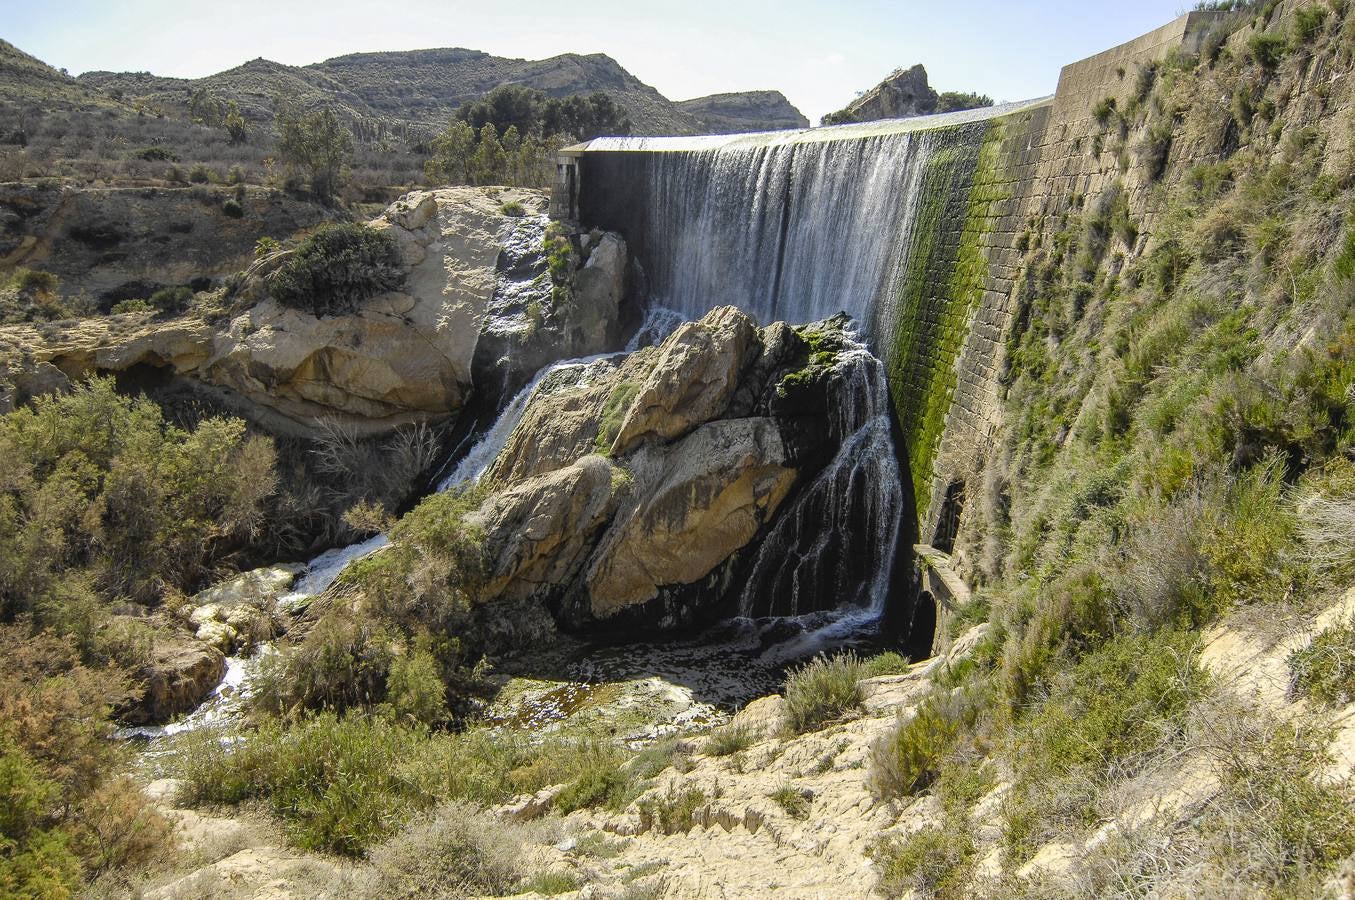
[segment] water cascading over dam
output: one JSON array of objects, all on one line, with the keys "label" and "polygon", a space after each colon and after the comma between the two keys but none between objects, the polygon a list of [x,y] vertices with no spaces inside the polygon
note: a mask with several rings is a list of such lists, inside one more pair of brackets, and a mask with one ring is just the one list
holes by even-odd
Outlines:
[{"label": "water cascading over dam", "polygon": [[578,148],[578,216],[583,223],[619,231],[627,238],[644,272],[649,302],[693,320],[718,305],[735,304],[762,322],[809,323],[845,311],[863,327],[873,350],[886,359],[893,353],[893,337],[908,314],[908,282],[925,280],[925,270],[950,234],[937,234],[961,219],[990,119],[1023,106],[1015,105],[907,120],[786,132],[686,138],[599,138]]},{"label": "water cascading over dam", "polygon": [[[570,205],[582,224],[622,232],[643,271],[642,290],[649,304],[690,321],[719,305],[736,304],[761,322],[811,323],[844,311],[856,321],[868,350],[883,361],[861,382],[871,388],[871,412],[844,429],[839,453],[766,533],[738,604],[745,615],[793,614],[842,606],[896,611],[917,533],[915,494],[937,438],[927,411],[949,404],[953,366],[970,298],[951,283],[964,252],[976,178],[981,176],[996,119],[1033,106],[1012,104],[954,114],[790,132],[686,138],[602,138],[572,149],[575,166],[565,183],[575,192]],[[915,461],[913,439],[926,444]]]}]

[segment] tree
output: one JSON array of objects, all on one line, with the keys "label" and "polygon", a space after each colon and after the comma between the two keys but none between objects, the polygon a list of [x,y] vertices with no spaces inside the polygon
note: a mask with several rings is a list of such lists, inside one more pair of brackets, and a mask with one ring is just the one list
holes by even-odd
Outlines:
[{"label": "tree", "polygon": [[480,131],[478,144],[471,160],[471,175],[474,182],[480,184],[487,184],[503,180],[506,161],[506,156],[494,125],[486,123]]},{"label": "tree", "polygon": [[463,184],[468,182],[470,158],[475,149],[476,139],[475,131],[467,122],[458,119],[451,122],[446,129],[433,140],[433,157],[426,162],[425,171],[430,180],[439,180],[451,183]]},{"label": "tree", "polygon": [[230,100],[227,105],[224,121],[224,125],[230,136],[230,144],[237,145],[245,143],[248,138],[248,125],[235,100]]},{"label": "tree", "polygon": [[279,107],[276,119],[279,136],[279,151],[282,158],[288,165],[303,171],[309,179],[311,190],[322,199],[327,200],[333,197],[342,181],[345,165],[351,157],[353,146],[352,133],[339,122],[332,110],[325,108],[300,116],[284,105]]}]

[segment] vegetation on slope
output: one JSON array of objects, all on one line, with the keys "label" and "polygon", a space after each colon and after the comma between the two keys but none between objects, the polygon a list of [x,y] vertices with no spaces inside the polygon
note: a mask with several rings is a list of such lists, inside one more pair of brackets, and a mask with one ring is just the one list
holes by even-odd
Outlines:
[{"label": "vegetation on slope", "polygon": [[[1354,504],[1355,309],[1348,303],[1355,269],[1354,183],[1321,87],[1313,97],[1293,91],[1294,79],[1316,66],[1348,66],[1352,23],[1345,7],[1307,6],[1272,22],[1273,5],[1245,9],[1227,28],[1260,26],[1250,33],[1213,35],[1200,58],[1176,56],[1140,75],[1131,103],[1103,104],[1094,152],[1114,160],[1121,177],[1098,196],[1068,198],[1065,211],[1028,223],[1025,269],[1007,355],[1005,425],[957,541],[957,556],[981,589],[991,629],[975,662],[880,746],[873,776],[888,794],[947,793],[994,763],[1010,784],[1001,803],[1005,895],[1104,896],[1132,885],[1146,893],[1313,892],[1354,847],[1355,799],[1347,784],[1320,779],[1327,757],[1321,723],[1287,720],[1235,700],[1203,674],[1197,661],[1199,628],[1243,610],[1278,621],[1328,602],[1348,588],[1355,557],[1342,525]],[[877,848],[886,891],[965,897],[983,885],[967,849],[977,838],[976,824],[949,812],[938,825]],[[1047,844],[1082,841],[1115,815],[1145,780],[1165,791],[1184,760],[1198,760],[1219,782],[1206,807],[1180,820],[1168,810],[1118,831],[1058,877],[1013,874]],[[1341,703],[1349,641],[1338,625],[1293,658],[1299,690]],[[1127,196],[1134,181],[1148,182],[1147,224]],[[1210,97],[1234,98],[1220,123]]]}]

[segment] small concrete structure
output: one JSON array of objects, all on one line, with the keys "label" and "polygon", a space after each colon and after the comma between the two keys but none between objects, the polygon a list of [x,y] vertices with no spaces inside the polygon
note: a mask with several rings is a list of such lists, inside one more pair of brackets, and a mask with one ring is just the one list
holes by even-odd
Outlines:
[{"label": "small concrete structure", "polygon": [[580,175],[579,159],[588,147],[588,141],[562,148],[557,152],[556,165],[556,177],[552,188],[549,212],[551,218],[568,222],[577,222],[579,217]]}]

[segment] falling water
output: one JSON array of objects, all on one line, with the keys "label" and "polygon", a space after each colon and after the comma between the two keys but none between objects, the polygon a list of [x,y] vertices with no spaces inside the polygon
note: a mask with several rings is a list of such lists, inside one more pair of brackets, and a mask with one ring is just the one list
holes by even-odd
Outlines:
[{"label": "falling water", "polygon": [[653,157],[650,193],[645,209],[647,240],[666,243],[648,259],[653,302],[694,320],[719,303],[735,303],[763,323],[781,320],[804,324],[844,311],[867,324],[895,279],[916,213],[919,183],[937,138],[928,132],[803,145],[737,146]]},{"label": "falling water", "polygon": [[891,434],[888,392],[883,364],[858,342],[840,354],[830,377],[840,382],[829,425],[839,449],[835,456],[780,514],[762,542],[740,597],[741,616],[796,615],[829,608],[855,608],[874,618],[883,611],[891,579],[896,543],[905,506],[903,486]]}]

